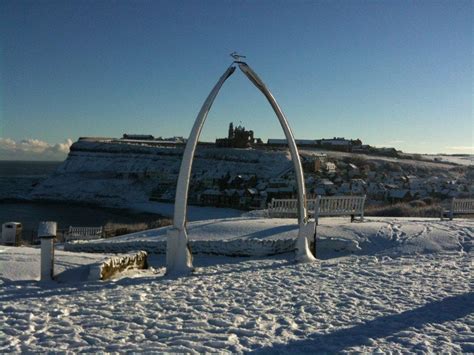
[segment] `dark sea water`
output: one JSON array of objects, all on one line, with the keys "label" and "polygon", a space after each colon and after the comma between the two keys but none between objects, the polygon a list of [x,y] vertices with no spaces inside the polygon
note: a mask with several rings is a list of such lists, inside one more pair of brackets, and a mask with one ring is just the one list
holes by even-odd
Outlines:
[{"label": "dark sea water", "polygon": [[7,177],[11,176],[18,177],[46,177],[56,169],[62,162],[54,161],[0,161],[0,177]]},{"label": "dark sea water", "polygon": [[5,161],[0,161],[0,200],[11,199],[18,199],[25,198],[35,185],[42,181],[49,175],[54,172],[61,162],[45,162]]},{"label": "dark sea water", "polygon": [[159,215],[139,214],[125,210],[111,209],[93,206],[87,206],[64,202],[29,201],[25,200],[32,188],[56,170],[62,162],[40,162],[0,161],[0,224],[13,221],[23,223],[23,239],[29,241],[34,239],[39,221],[58,221],[58,229],[65,229],[71,226],[102,226],[108,223],[133,223],[148,222],[158,219]]}]

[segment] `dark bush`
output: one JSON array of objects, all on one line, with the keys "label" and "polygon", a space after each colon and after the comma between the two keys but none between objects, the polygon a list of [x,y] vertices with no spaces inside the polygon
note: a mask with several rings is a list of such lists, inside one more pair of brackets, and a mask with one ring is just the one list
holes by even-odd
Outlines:
[{"label": "dark bush", "polygon": [[422,199],[421,200],[427,205],[432,205],[434,203],[434,199],[431,197],[426,197]]},{"label": "dark bush", "polygon": [[439,217],[440,215],[441,207],[437,204],[428,206],[418,207],[411,206],[409,203],[398,203],[393,205],[381,206],[375,206],[369,207],[365,209],[365,216],[399,217]]},{"label": "dark bush", "polygon": [[138,232],[150,229],[158,228],[164,226],[170,225],[172,223],[171,219],[163,218],[158,220],[149,222],[135,223],[125,224],[127,223],[107,223],[104,227],[104,233],[105,237],[111,237],[118,236],[126,234]]},{"label": "dark bush", "polygon": [[412,207],[425,207],[426,205],[426,203],[422,200],[412,200],[414,201],[410,201],[409,204]]}]

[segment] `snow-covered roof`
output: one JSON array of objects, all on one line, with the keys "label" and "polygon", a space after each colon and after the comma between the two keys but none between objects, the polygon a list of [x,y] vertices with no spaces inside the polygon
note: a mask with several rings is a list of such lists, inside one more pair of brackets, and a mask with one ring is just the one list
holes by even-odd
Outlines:
[{"label": "snow-covered roof", "polygon": [[282,145],[287,144],[287,140],[285,139],[268,139],[267,142],[267,144],[277,144]]},{"label": "snow-covered roof", "polygon": [[321,179],[317,181],[317,185],[333,186],[334,184],[333,182],[328,179]]},{"label": "snow-covered roof", "polygon": [[316,141],[315,140],[301,139],[296,139],[295,141],[297,145],[315,145],[316,143]]},{"label": "snow-covered roof", "polygon": [[351,141],[344,138],[335,138],[331,139],[323,139],[321,140],[321,144],[334,145],[350,145]]}]

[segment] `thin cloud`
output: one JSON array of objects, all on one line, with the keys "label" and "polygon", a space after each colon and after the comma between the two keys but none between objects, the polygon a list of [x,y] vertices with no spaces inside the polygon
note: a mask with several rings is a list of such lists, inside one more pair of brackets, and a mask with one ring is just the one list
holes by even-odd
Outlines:
[{"label": "thin cloud", "polygon": [[69,151],[69,149],[73,142],[70,138],[61,143],[52,144],[38,139],[25,139],[18,141],[16,141],[10,138],[0,138],[0,160],[64,160]]}]

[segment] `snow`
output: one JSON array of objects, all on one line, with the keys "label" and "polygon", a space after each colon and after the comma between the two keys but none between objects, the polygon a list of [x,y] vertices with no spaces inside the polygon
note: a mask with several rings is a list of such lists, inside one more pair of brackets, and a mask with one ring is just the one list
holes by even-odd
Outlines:
[{"label": "snow", "polygon": [[432,155],[426,154],[428,155],[423,155],[423,158],[427,160],[438,162],[461,165],[466,166],[473,166],[474,164],[474,155],[472,154],[456,155]]},{"label": "snow", "polygon": [[[40,247],[11,247],[0,245],[0,286],[4,286],[7,283],[13,281],[36,281],[40,279]],[[104,259],[104,254],[76,253],[65,252],[60,250],[55,250],[55,275],[59,275],[59,281],[77,281],[81,280],[83,276],[88,274],[88,266],[93,263],[98,262]],[[2,296],[2,292],[0,288],[0,299]]]},{"label": "snow", "polygon": [[[0,352],[48,352],[53,351],[114,352],[250,352],[264,353],[365,352],[416,352],[431,353],[474,352],[474,325],[473,260],[474,222],[470,220],[441,221],[421,219],[372,218],[365,223],[352,223],[340,218],[323,218],[317,228],[321,240],[348,241],[358,246],[352,253],[340,253],[334,248],[326,248],[317,262],[296,264],[292,253],[261,257],[232,257],[198,254],[194,256],[195,271],[191,276],[176,278],[165,276],[165,255],[150,256],[151,269],[125,273],[110,281],[85,281],[80,271],[104,258],[104,254],[72,253],[56,249],[56,269],[60,282],[39,283],[39,249],[0,246]],[[296,220],[283,220],[241,219],[189,223],[190,239],[218,241],[232,238],[231,230],[236,232],[233,238],[287,240],[297,238]],[[154,231],[115,238],[110,243],[163,238]],[[334,247],[337,243],[325,241]]]},{"label": "snow", "polygon": [[[349,218],[322,218],[317,228],[318,258],[326,258],[345,253],[353,252],[359,255],[382,253],[386,255],[393,255],[421,253],[436,253],[442,251],[469,251],[474,248],[472,239],[473,221],[457,219],[455,223],[438,219],[408,218],[390,218],[366,217],[364,222],[351,223]],[[247,217],[195,221],[188,223],[187,228],[191,249],[194,253],[203,253],[233,256],[262,256],[290,252],[294,250],[298,232],[298,225],[296,219]],[[152,253],[164,253],[166,249],[166,236],[172,226],[160,228],[113,238],[68,244],[66,248],[73,251],[92,252],[126,252],[136,250],[146,250]],[[333,249],[337,249],[340,254],[334,254]]]},{"label": "snow", "polygon": [[[36,186],[30,194],[28,198],[64,201],[72,201],[99,204],[106,207],[128,208],[145,207],[146,211],[153,209],[159,213],[169,211],[169,205],[148,202],[156,188],[168,189],[174,197],[174,185],[178,177],[179,168],[183,151],[182,147],[162,147],[126,144],[115,142],[107,142],[80,140],[72,145],[68,157],[53,174]],[[244,149],[197,147],[195,154],[192,173],[192,182],[217,179],[228,173],[232,175],[242,174],[257,175],[261,178],[270,178],[277,172],[287,168],[291,163],[288,152],[284,151],[267,151]],[[162,213],[169,216],[173,213]]]}]

